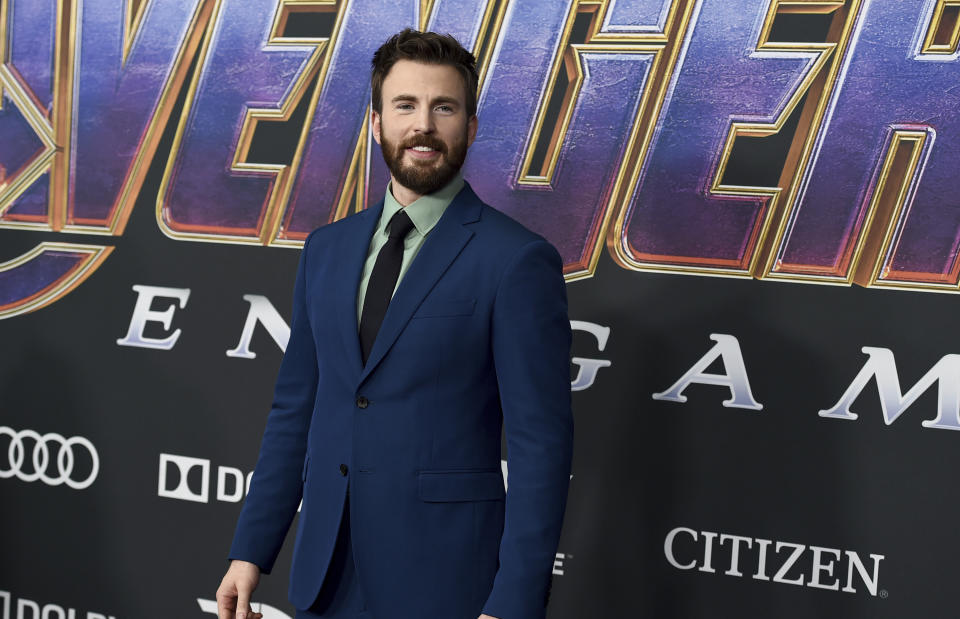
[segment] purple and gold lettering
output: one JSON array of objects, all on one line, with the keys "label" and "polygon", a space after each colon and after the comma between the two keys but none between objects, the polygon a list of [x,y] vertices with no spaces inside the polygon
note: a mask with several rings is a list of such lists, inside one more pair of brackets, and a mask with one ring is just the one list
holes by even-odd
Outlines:
[{"label": "purple and gold lettering", "polygon": [[68,146],[69,172],[66,220],[66,230],[90,233],[122,233],[182,83],[210,12],[210,3],[199,0],[154,0],[140,3],[135,13],[130,0],[122,3],[126,10],[118,12],[116,0],[85,0],[78,3],[75,83],[71,108],[74,130],[63,143]]},{"label": "purple and gold lettering", "polygon": [[[0,89],[4,105],[0,111],[0,227],[121,235],[196,45],[211,4],[203,0],[149,0],[138,3],[98,0],[25,3],[19,0],[3,4],[0,13],[0,47],[4,54],[0,68]],[[29,252],[0,265],[0,317],[8,317],[48,305],[70,291],[99,266],[113,248],[104,246],[42,243]]]},{"label": "purple and gold lettering", "polygon": [[960,212],[954,186],[960,158],[960,120],[956,92],[960,84],[960,68],[956,31],[942,43],[935,34],[941,29],[946,0],[907,3],[894,0],[864,0],[840,76],[841,83],[832,96],[813,155],[775,249],[767,277],[802,278],[815,281],[955,291],[960,277]]},{"label": "purple and gold lettering", "polygon": [[57,147],[53,126],[55,81],[55,57],[59,32],[58,13],[64,7],[56,0],[37,2],[12,0],[0,6],[0,228],[50,229],[47,205],[50,181],[49,172]]},{"label": "purple and gold lettering", "polygon": [[418,26],[420,2],[412,0],[384,3],[373,0],[352,0],[343,7],[340,30],[334,34],[336,43],[320,80],[319,93],[306,122],[309,129],[303,149],[302,165],[298,167],[288,206],[275,236],[278,242],[302,241],[313,229],[347,215],[346,209],[353,200],[353,192],[364,194],[363,179],[359,178],[366,166],[367,155],[363,148],[367,141],[367,128],[370,93],[369,78],[370,60],[375,50],[390,36],[405,26]]},{"label": "purple and gold lettering", "polygon": [[97,269],[113,248],[99,246],[43,242],[28,252],[8,262],[0,263],[0,319],[7,318],[32,311],[53,303],[78,286]]},{"label": "purple and gold lettering", "polygon": [[[509,4],[479,103],[480,128],[464,170],[480,196],[549,239],[560,250],[568,279],[590,275],[596,266],[613,191],[623,175],[622,161],[636,135],[638,118],[664,44],[664,36],[659,25],[675,4],[664,0],[635,0],[599,7],[607,15],[595,15],[585,44],[570,44],[569,36],[577,13],[572,1],[547,5],[530,0],[521,0]],[[543,125],[547,104],[561,71],[566,71],[570,86],[556,128]],[[539,170],[532,169],[532,157],[541,132],[552,132],[544,163]],[[648,15],[651,23],[617,22],[625,16]]]},{"label": "purple and gold lettering", "polygon": [[[179,93],[189,87],[156,202],[158,226],[173,239],[298,247],[309,232],[379,200],[389,176],[369,131],[369,61],[380,42],[406,25],[451,33],[478,55],[481,83],[479,133],[466,161],[465,174],[482,198],[548,238],[559,249],[568,281],[593,274],[604,242],[624,268],[944,291],[960,290],[960,212],[952,183],[960,161],[960,39],[955,0],[562,0],[399,0],[0,0],[0,229],[110,236],[122,235]],[[113,247],[40,240],[21,256],[0,255],[0,319],[14,316],[55,302],[94,272]],[[806,101],[779,179],[766,187],[725,184],[724,175],[736,140],[777,134],[801,100]],[[788,12],[832,14],[826,43],[771,42],[774,19]],[[289,122],[300,117],[288,154],[278,161],[260,161],[253,137],[271,123]],[[287,34],[291,14],[324,11],[333,27],[306,38]],[[190,85],[186,74],[199,54]]]},{"label": "purple and gold lettering", "polygon": [[698,0],[692,8],[691,23],[679,42],[679,56],[648,151],[641,154],[640,175],[610,237],[616,260],[626,268],[680,271],[751,276],[770,214],[779,195],[779,188],[732,186],[720,184],[734,140],[739,135],[761,136],[776,133],[831,55],[832,44],[789,45],[767,41],[779,4],[776,0],[745,0],[734,7],[720,0]]},{"label": "purple and gold lettering", "polygon": [[281,36],[288,12],[297,2],[278,0],[218,0],[175,138],[158,198],[158,221],[162,230],[172,237],[221,242],[268,242],[279,205],[289,190],[290,166],[246,161],[255,128],[263,120],[288,118],[306,90],[322,59],[327,39],[288,39]]}]

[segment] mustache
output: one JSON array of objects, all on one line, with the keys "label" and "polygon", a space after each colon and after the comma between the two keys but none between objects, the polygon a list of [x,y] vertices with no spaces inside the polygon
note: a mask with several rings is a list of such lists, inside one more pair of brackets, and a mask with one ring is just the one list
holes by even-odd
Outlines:
[{"label": "mustache", "polygon": [[403,149],[412,148],[418,146],[425,146],[431,148],[445,154],[447,149],[445,143],[435,137],[427,135],[417,135],[401,143],[399,148]]}]

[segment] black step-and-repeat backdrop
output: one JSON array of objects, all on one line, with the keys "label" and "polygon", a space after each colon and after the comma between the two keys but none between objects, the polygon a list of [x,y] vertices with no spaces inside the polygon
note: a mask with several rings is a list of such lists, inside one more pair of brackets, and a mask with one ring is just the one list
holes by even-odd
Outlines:
[{"label": "black step-and-repeat backdrop", "polygon": [[[379,200],[389,177],[366,125],[371,51],[404,24],[452,33],[477,54],[483,68],[479,135],[464,172],[479,196],[552,240],[565,259],[574,339],[570,364],[577,437],[570,500],[554,570],[551,619],[614,617],[940,618],[954,616],[960,503],[954,481],[960,459],[960,339],[955,328],[960,246],[960,60],[960,4],[953,0],[127,0],[0,0],[0,544],[0,619],[208,617],[258,448],[278,364],[289,335],[290,299],[298,249],[308,232]],[[286,598],[290,545],[256,594],[267,619],[293,616]]]}]

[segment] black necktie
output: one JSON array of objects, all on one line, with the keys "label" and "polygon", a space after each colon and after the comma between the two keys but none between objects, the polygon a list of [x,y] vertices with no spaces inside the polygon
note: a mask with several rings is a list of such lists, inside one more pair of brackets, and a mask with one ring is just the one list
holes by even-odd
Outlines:
[{"label": "black necktie", "polygon": [[391,219],[389,226],[389,238],[382,247],[378,255],[368,283],[361,315],[360,328],[360,338],[363,364],[365,364],[385,315],[394,291],[401,267],[403,257],[404,239],[414,225],[404,210],[400,209]]}]

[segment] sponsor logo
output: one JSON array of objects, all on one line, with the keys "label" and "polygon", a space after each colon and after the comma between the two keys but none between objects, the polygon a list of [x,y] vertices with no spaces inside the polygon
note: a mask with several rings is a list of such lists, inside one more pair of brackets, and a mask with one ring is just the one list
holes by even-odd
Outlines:
[{"label": "sponsor logo", "polygon": [[[9,444],[6,450],[6,460],[0,455],[0,478],[8,479],[14,477],[26,482],[40,481],[51,486],[65,485],[78,490],[88,488],[97,477],[100,464],[97,450],[88,439],[78,436],[67,438],[57,433],[47,433],[42,435],[33,430],[16,431],[6,426],[0,426],[0,445],[5,437],[9,437]],[[5,451],[0,447],[0,454]]]},{"label": "sponsor logo", "polygon": [[[211,476],[211,462],[207,459],[164,453],[160,453],[159,460],[158,496],[167,498],[204,503],[208,503],[210,498]],[[248,491],[253,472],[245,474],[237,468],[225,466],[217,466],[216,501],[239,503]]]},{"label": "sponsor logo", "polygon": [[7,619],[116,619],[113,615],[89,611],[85,613],[80,612],[72,608],[65,608],[54,603],[41,604],[35,601],[24,598],[14,598],[10,592],[0,590],[0,618]]},{"label": "sponsor logo", "polygon": [[698,531],[680,526],[668,532],[664,541],[664,553],[668,563],[679,570],[693,570],[714,574],[720,569],[724,575],[742,578],[749,577],[755,580],[852,593],[865,590],[872,596],[886,597],[886,591],[879,589],[880,567],[884,555],[870,553],[870,569],[860,554],[855,551],[706,531]]},{"label": "sponsor logo", "polygon": [[[251,606],[254,611],[262,614],[264,619],[292,619],[291,616],[272,606],[265,604],[253,602]],[[202,612],[214,615],[218,614],[216,601],[207,599],[197,598],[197,601]]]}]

